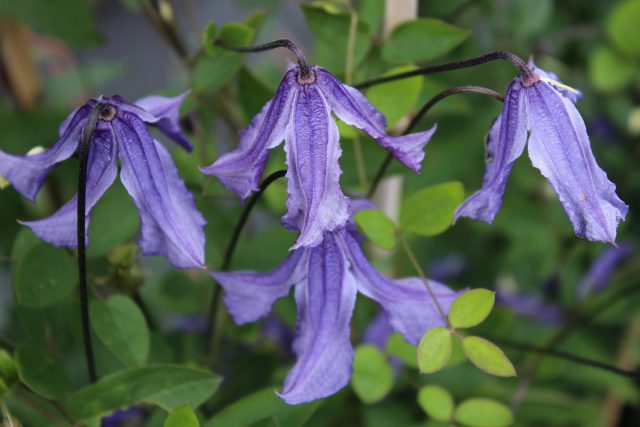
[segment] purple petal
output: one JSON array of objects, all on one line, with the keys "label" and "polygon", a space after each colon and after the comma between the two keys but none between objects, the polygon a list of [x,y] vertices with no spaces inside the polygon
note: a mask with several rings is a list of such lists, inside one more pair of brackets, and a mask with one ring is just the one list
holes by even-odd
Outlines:
[{"label": "purple petal", "polygon": [[424,157],[424,147],[428,142],[436,129],[435,125],[427,131],[394,137],[387,134],[385,130],[386,124],[384,118],[366,98],[354,88],[343,84],[327,71],[318,67],[314,67],[318,84],[326,98],[332,110],[342,121],[363,131],[387,150],[400,162],[417,173],[421,171],[421,163]]},{"label": "purple petal", "polygon": [[314,246],[321,242],[324,233],[342,226],[349,220],[349,202],[340,189],[339,179],[341,172],[338,161],[341,151],[337,126],[331,117],[327,104],[316,85],[307,85],[298,91],[292,111],[292,119],[288,125],[286,133],[287,173],[289,197],[287,201],[288,212],[283,218],[283,223],[290,228],[302,230],[293,249],[305,246]]},{"label": "purple petal", "polygon": [[332,234],[328,234],[323,240],[322,244],[310,250],[309,267],[306,283],[297,284],[295,293],[298,310],[297,323],[297,335],[294,344],[294,350],[298,358],[295,365],[285,379],[283,391],[280,395],[288,404],[298,404],[329,396],[344,387],[349,382],[353,361],[353,351],[350,341],[350,331],[349,324],[355,303],[356,289],[354,278],[348,270],[347,261]]},{"label": "purple petal", "polygon": [[548,81],[546,83],[550,85],[553,89],[557,91],[563,96],[575,103],[579,100],[581,100],[583,96],[582,92],[578,90],[573,88],[569,89],[568,86],[566,87],[559,78],[557,74],[547,71],[541,69],[536,66],[531,57],[528,64],[530,69],[544,79],[550,80],[558,83],[559,84],[554,84]]},{"label": "purple petal", "polygon": [[135,115],[122,111],[120,118],[113,121],[114,134],[120,144],[121,180],[137,206],[141,218],[142,230],[140,244],[143,254],[164,256],[177,268],[200,268],[204,266],[204,239],[203,226],[206,222],[196,208],[193,197],[185,187],[166,148],[152,138],[144,123]]},{"label": "purple petal", "polygon": [[618,247],[608,248],[603,252],[591,266],[588,272],[579,282],[576,289],[579,296],[583,297],[591,292],[598,293],[604,290],[611,277],[620,263],[633,253],[633,246],[630,244],[625,244]]},{"label": "purple petal", "polygon": [[482,188],[471,196],[457,208],[455,215],[456,220],[460,217],[469,217],[477,220],[481,220],[491,224],[502,204],[502,197],[505,190],[507,180],[511,172],[514,162],[522,153],[527,140],[526,115],[524,97],[520,95],[523,88],[518,80],[514,80],[508,88],[502,112],[494,122],[487,137],[486,146],[486,169]]},{"label": "purple petal", "polygon": [[225,289],[225,302],[230,313],[237,324],[243,324],[255,321],[268,314],[274,302],[288,293],[291,286],[302,281],[306,273],[308,255],[304,250],[298,250],[292,252],[284,262],[272,271],[265,273],[260,273],[248,271],[226,272],[211,272],[212,277]]},{"label": "purple petal", "polygon": [[563,309],[559,306],[555,304],[544,302],[537,298],[529,296],[516,294],[516,293],[500,291],[496,293],[496,298],[495,302],[496,306],[504,307],[510,309],[517,315],[530,318],[544,324],[551,325],[557,325],[562,321],[565,316]]},{"label": "purple petal", "polygon": [[367,326],[364,332],[362,340],[363,343],[373,345],[384,351],[386,347],[388,339],[392,335],[394,331],[389,322],[386,314],[381,310],[376,316]]},{"label": "purple petal", "polygon": [[[85,220],[86,230],[88,230],[89,224],[90,212],[97,202],[112,184],[117,174],[117,147],[109,131],[105,129],[96,130],[90,144],[87,175]],[[77,195],[51,216],[37,221],[25,221],[20,223],[31,228],[37,236],[55,246],[73,248],[77,247]],[[90,240],[86,236],[86,245]]]},{"label": "purple petal", "polygon": [[525,91],[531,120],[531,133],[529,145],[529,155],[533,164],[547,178],[558,195],[578,237],[585,237],[592,241],[615,242],[617,225],[627,214],[628,206],[618,198],[615,192],[615,185],[609,181],[605,172],[598,166],[591,150],[590,143],[583,120],[572,102],[544,83],[538,83]]},{"label": "purple petal", "polygon": [[191,144],[180,128],[179,123],[180,118],[179,113],[180,107],[186,97],[190,93],[187,91],[175,97],[151,96],[141,98],[134,103],[143,109],[146,113],[139,116],[147,123],[154,125],[168,137],[181,146],[187,151],[191,152],[193,148]]},{"label": "purple petal", "polygon": [[[357,281],[358,290],[363,294],[379,303],[387,315],[389,322],[395,331],[402,333],[407,341],[416,345],[427,330],[435,326],[442,326],[446,325],[427,291],[424,283],[419,278],[408,278],[391,281],[385,278],[372,267],[354,236],[349,233],[344,233],[344,242],[349,252],[355,277]],[[429,284],[444,311],[448,313],[451,304],[458,294],[442,284],[429,279]]]},{"label": "purple petal", "polygon": [[258,115],[256,115],[247,128],[241,132],[239,146],[233,151],[222,156],[210,166],[201,168],[202,173],[216,176],[226,188],[235,193],[243,200],[258,189],[259,182],[267,162],[270,150],[276,147],[284,139],[285,129],[290,115],[291,107],[296,90],[291,89],[298,86],[295,82],[295,71],[293,70],[285,75],[273,99],[266,104]]},{"label": "purple petal", "polygon": [[63,133],[59,140],[50,148],[39,154],[27,156],[13,156],[0,151],[0,175],[4,176],[22,196],[34,202],[37,193],[41,187],[46,177],[54,165],[70,157],[76,150],[84,124],[91,108],[88,104],[72,112],[63,122],[60,129]]}]

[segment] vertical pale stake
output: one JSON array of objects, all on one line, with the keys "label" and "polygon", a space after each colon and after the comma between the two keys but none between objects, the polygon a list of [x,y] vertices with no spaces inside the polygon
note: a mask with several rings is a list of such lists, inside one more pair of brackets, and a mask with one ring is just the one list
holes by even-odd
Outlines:
[{"label": "vertical pale stake", "polygon": [[[399,215],[403,184],[403,177],[399,175],[393,175],[385,178],[381,181],[373,199],[374,202],[383,212],[397,223]],[[418,10],[418,0],[386,0],[385,5],[384,28],[384,34],[387,38],[395,26],[402,22],[416,18]],[[377,258],[384,258],[388,252],[378,248],[374,248],[372,255]],[[404,128],[408,125],[408,117],[400,121],[400,126]]]}]

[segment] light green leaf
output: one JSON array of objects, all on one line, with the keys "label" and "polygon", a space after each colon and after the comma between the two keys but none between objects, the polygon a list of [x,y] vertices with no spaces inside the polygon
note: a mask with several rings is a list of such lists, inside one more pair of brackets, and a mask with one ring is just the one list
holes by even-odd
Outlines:
[{"label": "light green leaf", "polygon": [[4,350],[5,349],[0,349],[0,380],[10,389],[18,380],[18,375],[15,363],[11,355]]},{"label": "light green leaf", "polygon": [[184,405],[177,408],[170,413],[168,417],[163,426],[164,427],[199,427],[200,425],[198,419],[196,415],[193,411],[190,406]]},{"label": "light green leaf", "polygon": [[215,45],[215,40],[217,32],[217,25],[215,21],[209,21],[202,32],[201,37],[201,42],[204,52],[210,55],[216,55],[217,48]]},{"label": "light green leaf", "polygon": [[384,43],[382,51],[383,58],[389,63],[401,63],[427,61],[438,58],[454,49],[469,37],[470,32],[440,20],[431,18],[422,18],[401,23],[395,27],[390,35],[388,40]]},{"label": "light green leaf", "polygon": [[[402,79],[373,87],[367,91],[367,99],[387,118],[387,128],[392,128],[408,113],[412,110],[419,96],[423,86],[424,78],[421,76]],[[389,76],[415,70],[415,66],[408,65],[394,68],[383,74],[383,76]]]},{"label": "light green leaf", "polygon": [[[323,43],[331,47],[340,65],[346,64],[346,58],[350,25],[351,23],[351,16],[333,7],[326,7],[322,5],[312,4],[302,4],[302,10],[306,21],[314,35]],[[369,28],[365,22],[359,20],[357,26],[353,54],[353,65],[356,66],[364,59],[368,52],[371,45]],[[340,67],[344,69],[344,65]]]},{"label": "light green leaf", "polygon": [[464,192],[462,184],[458,182],[448,182],[441,184],[432,186],[425,188],[405,199],[402,205],[400,219],[400,226],[402,230],[425,236],[431,236],[439,234],[443,232],[452,224],[455,211],[463,200],[464,196]]},{"label": "light green leaf", "polygon": [[[90,243],[87,247],[87,256],[93,257],[102,256],[112,250],[119,245],[128,241],[131,237],[133,233],[139,229],[139,217],[134,204],[129,195],[120,183],[116,183],[104,195],[91,213],[91,219],[88,232]],[[117,217],[117,221],[113,220]]]},{"label": "light green leaf", "polygon": [[390,336],[386,344],[386,350],[390,355],[398,358],[407,366],[414,368],[418,368],[417,359],[417,350],[416,346],[407,343],[402,334],[396,332]]},{"label": "light green leaf", "polygon": [[92,327],[104,345],[128,367],[142,366],[146,361],[149,353],[150,343],[149,331],[142,311],[130,298],[123,295],[113,295],[107,301],[93,300],[90,307],[90,319]]},{"label": "light green leaf", "polygon": [[387,217],[381,210],[364,210],[357,213],[354,217],[356,223],[365,236],[373,243],[380,248],[389,250],[394,248],[396,244],[396,227],[392,220]]},{"label": "light green leaf", "polygon": [[602,46],[594,51],[589,58],[589,74],[592,84],[599,90],[605,92],[618,90],[623,88],[631,82],[636,71],[635,63],[623,57],[607,47]]},{"label": "light green leaf", "polygon": [[356,349],[354,357],[354,368],[351,380],[351,384],[355,393],[364,403],[371,404],[379,401],[387,395],[393,386],[393,372],[391,367],[384,355],[380,350],[373,346],[369,345],[362,345]]},{"label": "light green leaf", "polygon": [[15,280],[15,290],[17,298],[20,304],[30,307],[43,307],[51,305],[64,299],[73,289],[77,282],[77,273],[74,263],[66,252],[62,249],[58,249],[44,243],[39,243],[28,250],[18,265]]},{"label": "light green leaf", "polygon": [[446,422],[451,420],[455,406],[453,398],[447,390],[440,386],[434,385],[429,385],[421,388],[418,394],[418,402],[421,408],[432,418],[436,420]]},{"label": "light green leaf", "polygon": [[204,427],[245,427],[252,426],[262,420],[271,420],[273,424],[282,426],[293,427],[298,427],[303,426],[323,401],[317,401],[301,405],[288,405],[277,396],[274,388],[267,388],[244,397],[228,406],[220,411],[211,419],[204,424]]},{"label": "light green leaf", "polygon": [[606,23],[606,30],[609,37],[619,50],[624,54],[636,57],[640,55],[640,32],[638,29],[638,22],[640,22],[640,1],[634,0],[625,0],[617,3]]},{"label": "light green leaf", "polygon": [[192,407],[196,408],[209,398],[219,386],[221,378],[207,371],[178,365],[156,365],[139,368],[131,368],[102,378],[97,382],[82,389],[72,396],[69,406],[69,411],[75,419],[84,420],[110,413],[115,410],[143,402],[155,404],[168,411],[172,411],[178,407],[186,404]]},{"label": "light green leaf", "polygon": [[59,400],[67,395],[70,388],[68,380],[61,372],[51,361],[47,359],[42,349],[30,344],[23,344],[17,347],[15,360],[17,372],[22,382],[38,394],[46,398]]},{"label": "light green leaf", "polygon": [[60,0],[52,1],[30,0],[0,0],[0,10],[10,16],[17,18],[36,31],[53,37],[63,41],[75,47],[84,47],[94,45],[101,39],[96,32],[94,15],[89,2],[85,0]]},{"label": "light green leaf", "polygon": [[467,328],[475,326],[483,322],[490,313],[493,307],[495,299],[495,293],[486,289],[474,289],[466,292],[456,298],[451,306],[449,313],[449,321],[454,328]]},{"label": "light green leaf", "polygon": [[417,357],[420,372],[425,373],[433,373],[442,369],[447,363],[451,355],[452,348],[451,333],[448,329],[441,327],[433,327],[427,331],[421,340],[418,346]]},{"label": "light green leaf", "polygon": [[472,398],[464,401],[458,406],[455,412],[455,420],[469,427],[505,427],[510,426],[513,422],[513,416],[508,407],[496,401],[485,398]]},{"label": "light green leaf", "polygon": [[[233,52],[217,47],[210,50],[211,54],[200,55],[196,62],[192,75],[192,86],[195,91],[206,93],[213,93],[225,85],[240,68],[246,55],[239,53]],[[222,27],[219,37],[228,44],[234,46],[246,46],[250,44],[255,36],[256,31],[248,25],[237,23],[231,23]]]},{"label": "light green leaf", "polygon": [[500,348],[486,339],[474,336],[470,336],[463,339],[463,348],[466,355],[471,361],[475,365],[480,369],[490,374],[498,376],[507,377],[516,376],[516,372],[512,363]]}]

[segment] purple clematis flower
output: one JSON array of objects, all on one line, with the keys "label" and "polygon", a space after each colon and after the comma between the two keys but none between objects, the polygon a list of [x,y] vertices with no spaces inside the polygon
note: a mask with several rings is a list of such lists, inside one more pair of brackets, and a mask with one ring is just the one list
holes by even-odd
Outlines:
[{"label": "purple clematis flower", "polygon": [[622,262],[633,253],[633,245],[629,244],[623,244],[618,247],[609,248],[602,253],[591,266],[587,273],[584,275],[578,284],[576,290],[578,296],[583,298],[590,293],[598,293],[603,291],[619,265]]},{"label": "purple clematis flower", "polygon": [[559,82],[556,76],[539,69],[530,61],[531,75],[516,77],[508,87],[502,112],[491,127],[487,139],[487,166],[482,189],[471,196],[457,209],[456,219],[462,216],[491,223],[501,206],[507,179],[515,161],[522,153],[528,140],[529,156],[533,164],[548,179],[558,196],[573,225],[576,235],[594,241],[615,242],[617,225],[627,215],[628,207],[615,193],[615,185],[609,181],[606,174],[598,165],[592,153],[584,122],[574,104],[582,94]]},{"label": "purple clematis flower", "polygon": [[[90,211],[100,198],[112,184],[117,174],[117,159],[121,164],[121,181],[134,200],[140,214],[142,226],[140,246],[144,254],[165,256],[177,268],[200,268],[204,266],[204,219],[195,206],[194,200],[180,177],[167,149],[153,138],[146,126],[154,125],[189,152],[192,148],[178,126],[178,110],[187,93],[171,98],[155,96],[142,99],[131,105],[119,96],[91,100],[70,114],[59,127],[59,139],[52,147],[42,153],[30,156],[15,156],[0,152],[0,173],[24,196],[33,202],[49,171],[58,163],[72,156],[77,149],[82,132],[94,107],[100,102],[107,104],[100,116],[90,143],[87,180],[86,224],[88,229]],[[37,236],[54,245],[72,248],[76,247],[77,195],[47,219],[21,222],[30,227]]]},{"label": "purple clematis flower", "polygon": [[238,149],[224,155],[213,164],[201,169],[204,173],[217,176],[225,187],[237,194],[243,200],[256,190],[267,162],[269,152],[284,139],[287,158],[288,199],[287,204],[288,211],[282,220],[285,225],[302,223],[300,236],[292,249],[317,245],[321,242],[324,232],[338,229],[346,224],[350,216],[348,200],[341,191],[339,181],[341,170],[338,163],[341,152],[338,129],[332,116],[332,112],[341,120],[362,130],[407,167],[418,173],[424,156],[423,148],[435,130],[435,126],[429,130],[404,136],[392,137],[385,132],[386,120],[360,92],[354,88],[343,84],[322,67],[313,66],[308,76],[303,76],[299,67],[292,67],[285,75],[274,96],[241,134]]},{"label": "purple clematis flower", "polygon": [[[295,284],[295,297],[298,309],[296,335],[293,348],[298,361],[286,377],[280,397],[290,404],[298,404],[329,396],[348,384],[352,368],[353,358],[349,326],[358,291],[381,305],[393,329],[403,334],[408,343],[417,344],[428,328],[445,325],[422,282],[419,278],[389,280],[379,274],[368,261],[361,248],[353,224],[345,227],[326,233],[320,244],[311,248],[306,247],[294,250],[282,264],[268,273],[242,271],[236,272],[213,272],[213,276],[225,290],[225,302],[236,323],[241,324],[252,322],[266,315],[275,301],[289,293],[291,287]],[[457,294],[444,285],[433,281],[428,281],[444,310],[448,310]]]}]

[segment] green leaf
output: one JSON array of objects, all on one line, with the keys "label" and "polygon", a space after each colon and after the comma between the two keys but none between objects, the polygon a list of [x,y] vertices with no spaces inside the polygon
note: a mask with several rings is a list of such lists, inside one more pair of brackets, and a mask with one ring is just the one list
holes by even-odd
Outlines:
[{"label": "green leaf", "polygon": [[400,226],[402,230],[415,233],[424,236],[431,236],[439,234],[443,232],[452,224],[456,208],[462,203],[464,196],[464,192],[462,184],[458,182],[449,182],[432,186],[423,189],[407,198],[402,204],[400,219]]},{"label": "green leaf", "polygon": [[215,40],[217,32],[217,25],[215,21],[209,21],[202,32],[201,37],[201,42],[203,50],[209,55],[216,55],[217,48],[215,45]]},{"label": "green leaf", "polygon": [[418,403],[428,416],[436,420],[445,422],[450,421],[453,415],[455,405],[452,397],[448,391],[441,386],[433,385],[429,385],[421,388],[418,394]]},{"label": "green leaf", "polygon": [[250,71],[245,67],[241,67],[238,77],[238,95],[240,106],[248,122],[257,114],[258,114],[266,103],[273,97],[274,93],[269,87]]},{"label": "green leaf", "polygon": [[53,1],[31,0],[0,0],[0,11],[17,18],[36,31],[61,40],[75,47],[83,47],[97,44],[100,39],[96,32],[95,19],[89,2],[85,0],[59,0]]},{"label": "green leaf", "polygon": [[[331,47],[340,64],[346,64],[346,58],[350,26],[351,22],[351,16],[345,13],[342,13],[334,7],[325,7],[328,5],[310,4],[302,4],[302,10],[306,21],[314,35],[322,42]],[[369,27],[360,19],[357,24],[353,55],[353,65],[356,66],[364,59],[368,52],[371,45]]]},{"label": "green leaf", "polygon": [[595,50],[589,58],[589,75],[592,83],[596,89],[604,92],[615,91],[623,88],[631,82],[635,73],[636,69],[634,62],[622,57],[615,52],[608,48],[603,46]]},{"label": "green leaf", "polygon": [[[381,85],[374,86],[367,91],[367,99],[387,118],[387,128],[392,128],[408,113],[412,110],[419,96],[423,86],[424,79],[421,75],[409,78],[401,79]],[[383,76],[389,76],[415,70],[415,66],[408,65],[394,68],[383,74]]]},{"label": "green leaf", "polygon": [[377,402],[384,398],[390,391],[393,386],[393,372],[391,367],[384,355],[380,350],[373,346],[369,345],[363,345],[356,348],[354,359],[354,368],[351,380],[352,387],[356,395],[365,403],[369,404]]},{"label": "green leaf", "polygon": [[382,211],[376,210],[364,210],[359,212],[354,216],[356,223],[367,238],[378,247],[389,250],[396,246],[396,227],[392,220],[387,217]]},{"label": "green leaf", "polygon": [[467,328],[475,326],[483,322],[490,313],[493,307],[495,299],[495,293],[486,289],[474,289],[464,293],[456,298],[451,307],[449,313],[449,321],[454,328]]},{"label": "green leaf", "polygon": [[142,366],[146,361],[149,353],[150,343],[149,331],[142,311],[130,298],[123,295],[113,295],[107,301],[95,300],[91,301],[90,319],[92,327],[104,345],[128,367]]},{"label": "green leaf", "polygon": [[198,419],[196,415],[193,411],[190,406],[184,405],[177,408],[170,413],[168,417],[163,426],[164,427],[199,427],[200,425]]},{"label": "green leaf", "polygon": [[18,375],[15,363],[11,355],[4,350],[5,349],[0,349],[0,380],[10,389],[18,380]]},{"label": "green leaf", "polygon": [[277,396],[273,388],[267,388],[244,397],[218,412],[215,416],[204,424],[204,427],[245,427],[252,426],[263,420],[270,420],[273,425],[277,425],[291,427],[296,427],[303,426],[319,406],[322,401],[318,401],[301,405],[288,405]]},{"label": "green leaf", "polygon": [[448,329],[441,327],[433,327],[427,331],[420,341],[418,346],[417,357],[420,372],[425,373],[433,373],[442,369],[447,363],[451,355],[452,347],[451,333]]},{"label": "green leaf", "polygon": [[490,374],[498,376],[507,377],[516,376],[516,372],[512,363],[500,348],[486,339],[474,336],[470,336],[463,339],[463,348],[466,355],[471,361],[475,365],[480,369]]},{"label": "green leaf", "polygon": [[626,55],[635,56],[640,56],[640,31],[638,31],[638,22],[640,22],[640,2],[636,0],[625,0],[627,1],[618,2],[613,10],[606,23],[606,30],[609,37],[619,50]]},{"label": "green leaf", "polygon": [[20,304],[30,307],[43,307],[51,305],[64,299],[74,288],[77,282],[77,273],[74,263],[63,249],[58,249],[44,243],[40,243],[29,249],[18,265],[15,280],[15,288],[16,296]]},{"label": "green leaf", "polygon": [[187,404],[195,409],[204,402],[216,391],[220,384],[221,378],[207,371],[179,365],[156,365],[139,368],[131,368],[102,378],[97,382],[78,391],[71,399],[69,406],[69,411],[75,419],[83,420],[104,415],[118,409],[127,407],[140,403],[148,403],[155,404],[167,411],[172,411],[178,407]]},{"label": "green leaf", "polygon": [[382,51],[383,58],[388,62],[393,63],[420,62],[435,59],[446,54],[462,43],[470,36],[470,32],[440,20],[431,18],[421,18],[402,23],[395,27],[390,35],[388,40],[384,43]]},{"label": "green leaf", "polygon": [[402,334],[396,332],[390,336],[386,344],[386,350],[390,356],[393,356],[398,358],[407,366],[414,368],[418,368],[417,359],[417,350],[416,346],[407,343]]},{"label": "green leaf", "polygon": [[69,390],[69,383],[67,379],[55,365],[51,361],[47,359],[42,349],[30,344],[23,344],[17,347],[15,361],[18,374],[22,382],[35,392],[40,395],[46,398],[59,400],[68,394]]},{"label": "green leaf", "polygon": [[[192,86],[195,91],[206,93],[213,93],[225,85],[240,68],[246,55],[239,53],[233,52],[217,47],[211,50],[212,54],[201,55],[197,60],[192,75]],[[235,46],[245,46],[250,44],[255,36],[256,31],[248,25],[237,23],[230,23],[221,28],[220,34],[220,38],[230,45]]]},{"label": "green leaf", "polygon": [[[139,217],[131,198],[124,188],[120,183],[116,183],[113,187],[109,189],[97,204],[91,214],[91,219],[88,232],[90,243],[87,247],[87,256],[94,257],[105,255],[119,245],[128,241],[131,237],[139,228]],[[117,221],[113,220],[117,217]]]},{"label": "green leaf", "polygon": [[509,408],[502,404],[493,400],[485,398],[472,398],[464,401],[458,406],[455,412],[455,420],[469,427],[507,427],[513,423],[513,416]]}]

